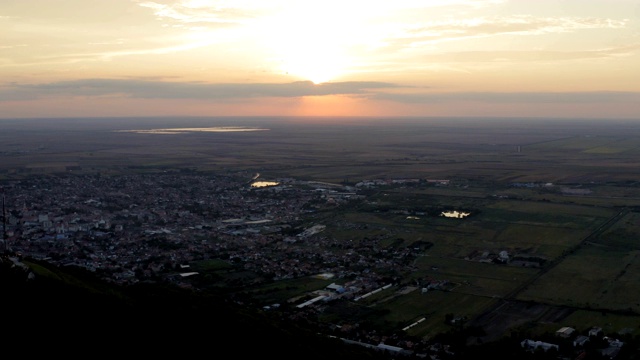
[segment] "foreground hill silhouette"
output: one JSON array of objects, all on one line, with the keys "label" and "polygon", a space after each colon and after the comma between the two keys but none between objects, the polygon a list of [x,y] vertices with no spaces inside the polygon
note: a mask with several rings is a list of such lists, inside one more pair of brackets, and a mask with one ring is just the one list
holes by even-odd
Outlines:
[{"label": "foreground hill silhouette", "polygon": [[282,359],[323,359],[338,358],[361,359],[388,359],[384,353],[353,345],[347,345],[338,340],[317,335],[299,325],[269,319],[258,313],[228,302],[213,294],[202,294],[170,286],[144,284],[124,287],[105,283],[83,269],[57,267],[43,262],[31,263],[27,269],[4,255],[0,267],[0,279],[5,317],[2,343],[27,355],[102,356],[106,355],[175,356],[195,355],[258,356],[276,356]]}]

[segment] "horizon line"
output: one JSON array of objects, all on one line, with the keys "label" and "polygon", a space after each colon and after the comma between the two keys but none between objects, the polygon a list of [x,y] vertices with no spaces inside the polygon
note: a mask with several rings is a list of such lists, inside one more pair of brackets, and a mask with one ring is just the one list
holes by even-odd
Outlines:
[{"label": "horizon line", "polygon": [[120,115],[118,116],[63,116],[41,117],[0,117],[0,121],[7,120],[68,119],[111,119],[134,118],[144,119],[163,118],[195,118],[199,119],[214,118],[242,118],[246,119],[253,118],[348,118],[353,119],[357,118],[374,119],[402,118],[407,119],[546,119],[569,120],[640,120],[640,116],[636,117],[589,117],[567,116],[489,116],[485,115],[481,116],[456,116],[452,115],[442,116],[400,115],[375,116],[365,115]]}]

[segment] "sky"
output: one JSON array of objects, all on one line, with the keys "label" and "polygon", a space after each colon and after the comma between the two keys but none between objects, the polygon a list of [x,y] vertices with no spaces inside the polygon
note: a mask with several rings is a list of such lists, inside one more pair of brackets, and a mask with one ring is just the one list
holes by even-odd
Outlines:
[{"label": "sky", "polygon": [[463,116],[640,119],[640,0],[277,0],[2,0],[0,7],[0,118],[152,116]]}]

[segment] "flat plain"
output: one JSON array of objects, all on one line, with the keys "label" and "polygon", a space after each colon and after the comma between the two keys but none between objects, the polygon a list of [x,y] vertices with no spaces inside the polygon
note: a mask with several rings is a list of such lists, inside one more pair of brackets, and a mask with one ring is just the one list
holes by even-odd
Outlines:
[{"label": "flat plain", "polygon": [[[394,286],[362,302],[367,309],[331,309],[323,314],[328,323],[348,313],[385,328],[402,328],[422,318],[427,319],[406,331],[414,336],[431,337],[448,330],[443,320],[448,314],[464,317],[487,332],[477,338],[491,341],[522,328],[539,335],[567,325],[582,330],[598,325],[611,334],[627,329],[640,334],[640,205],[640,121],[625,120],[441,118],[257,118],[174,118],[0,119],[0,181],[12,181],[34,176],[86,174],[114,175],[184,170],[201,172],[244,171],[261,174],[262,178],[286,178],[352,185],[369,180],[420,179],[424,185],[385,187],[369,193],[367,203],[316,215],[313,221],[329,224],[324,234],[346,242],[378,237],[388,246],[428,244],[421,252],[410,273],[402,274],[404,286]],[[332,282],[308,278],[253,290],[264,303],[283,301]],[[446,280],[451,286],[445,291],[407,290],[409,284],[426,280]],[[461,220],[429,215],[449,209],[467,211],[473,215]],[[511,266],[502,266],[482,259],[504,251],[512,255]],[[434,186],[433,180],[448,180],[447,186]],[[243,131],[228,130],[239,126]]]}]

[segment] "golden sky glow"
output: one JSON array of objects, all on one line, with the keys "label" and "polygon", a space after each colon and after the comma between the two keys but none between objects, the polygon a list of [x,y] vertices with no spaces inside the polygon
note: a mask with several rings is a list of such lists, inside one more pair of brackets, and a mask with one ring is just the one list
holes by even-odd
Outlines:
[{"label": "golden sky glow", "polygon": [[96,116],[245,116],[249,115],[454,116],[640,118],[640,3],[636,0],[339,0],[308,1],[304,0],[157,0],[3,0],[0,6],[0,118]]}]

